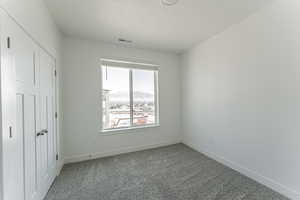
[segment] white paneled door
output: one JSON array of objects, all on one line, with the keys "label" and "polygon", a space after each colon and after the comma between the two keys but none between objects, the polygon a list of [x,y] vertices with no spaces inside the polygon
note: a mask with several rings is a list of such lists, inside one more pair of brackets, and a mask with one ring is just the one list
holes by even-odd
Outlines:
[{"label": "white paneled door", "polygon": [[[6,83],[10,83],[10,101],[7,101],[9,112],[15,113],[8,117],[8,124],[3,124],[3,128],[9,129],[6,141],[3,141],[5,147],[3,150],[4,163],[3,174],[6,174],[3,180],[5,186],[3,190],[3,194],[4,200],[42,200],[50,187],[56,175],[56,156],[57,152],[56,143],[55,112],[55,60],[34,43],[28,35],[8,17],[4,20],[6,24],[6,29],[1,32],[5,46],[1,44],[3,58],[2,63],[9,72],[10,76],[6,78]],[[9,37],[9,46],[6,41]]]},{"label": "white paneled door", "polygon": [[0,157],[1,159],[0,165],[1,169],[1,195],[0,199],[7,200],[23,200],[24,195],[23,184],[23,137],[20,133],[19,127],[23,125],[19,124],[18,127],[16,120],[19,120],[20,115],[16,116],[16,115],[20,108],[16,106],[16,83],[15,60],[15,52],[11,47],[11,41],[14,37],[14,31],[16,27],[4,12],[0,12],[1,20],[0,26],[1,26],[1,91],[1,115],[0,119],[1,133],[1,141],[0,150],[2,154]]},{"label": "white paneled door", "polygon": [[39,179],[38,181],[39,185],[43,186],[42,190],[44,196],[53,181],[56,174],[56,137],[54,124],[55,116],[55,64],[52,58],[42,51],[40,51],[40,63],[39,76],[40,80],[39,97],[39,104],[40,124],[39,131],[36,138],[37,144],[37,151],[38,175]]},{"label": "white paneled door", "polygon": [[38,189],[36,171],[37,173],[36,160],[36,132],[39,128],[38,105],[39,90],[37,77],[38,71],[38,57],[36,56],[38,49],[31,40],[24,35],[23,31],[17,27],[16,28],[11,39],[11,49],[14,53],[16,76],[16,83],[17,89],[16,93],[17,105],[17,134],[23,137],[23,151],[24,185],[24,192],[25,200],[37,199],[38,193]]}]

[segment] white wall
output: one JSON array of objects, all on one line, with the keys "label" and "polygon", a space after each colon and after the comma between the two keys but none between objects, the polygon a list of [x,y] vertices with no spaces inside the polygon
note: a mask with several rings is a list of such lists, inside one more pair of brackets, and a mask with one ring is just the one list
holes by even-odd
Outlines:
[{"label": "white wall", "polygon": [[[61,44],[61,34],[54,22],[43,0],[0,0],[0,8],[10,15],[27,33],[32,39],[51,55],[56,59],[58,74],[59,81],[57,82],[58,86],[58,108],[61,104],[61,95],[62,91],[60,86],[61,78],[60,68]],[[60,129],[61,131],[61,115],[59,115],[59,122],[58,120],[59,133],[61,139]],[[62,160],[60,160],[60,165],[62,165]],[[61,148],[59,145],[59,152]]]},{"label": "white wall", "polygon": [[10,14],[29,34],[49,52],[55,57],[60,54],[60,33],[51,17],[51,16],[43,0],[0,0],[0,6]]},{"label": "white wall", "polygon": [[192,49],[183,55],[182,67],[183,79],[182,91],[183,99],[183,122],[184,142],[194,148],[205,153],[238,170],[266,184],[280,192],[295,199],[300,199],[300,161],[299,157],[300,153],[300,33],[300,0],[280,0],[263,10],[251,16],[239,24],[233,26]]},{"label": "white wall", "polygon": [[[88,155],[95,157],[140,149],[152,146],[175,143],[179,141],[180,131],[180,102],[179,61],[179,57],[174,54],[130,48],[92,41],[87,41],[68,38],[63,38],[63,102],[64,122],[63,126],[64,142],[64,153],[66,162],[88,159]],[[99,67],[101,58],[111,58],[126,59],[132,61],[136,60],[160,64],[159,79],[160,115],[160,127],[132,130],[123,134],[105,135],[101,135],[100,130],[100,117],[101,111]]]}]

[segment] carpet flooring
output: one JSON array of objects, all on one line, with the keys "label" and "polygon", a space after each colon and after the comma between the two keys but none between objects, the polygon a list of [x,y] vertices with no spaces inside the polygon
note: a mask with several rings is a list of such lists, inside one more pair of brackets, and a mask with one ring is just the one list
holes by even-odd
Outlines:
[{"label": "carpet flooring", "polygon": [[77,163],[65,165],[61,173],[56,179],[53,185],[46,196],[45,200],[287,200],[287,198],[225,166],[182,144],[178,144],[165,147],[98,159]]}]

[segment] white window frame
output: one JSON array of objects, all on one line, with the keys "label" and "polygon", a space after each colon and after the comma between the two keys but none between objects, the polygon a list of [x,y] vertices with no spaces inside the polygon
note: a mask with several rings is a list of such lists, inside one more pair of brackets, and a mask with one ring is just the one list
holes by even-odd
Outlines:
[{"label": "white window frame", "polygon": [[[101,128],[100,133],[121,132],[128,130],[136,129],[145,128],[157,127],[160,126],[159,121],[159,95],[158,78],[159,66],[154,64],[149,64],[141,62],[132,62],[120,60],[108,59],[101,59],[100,72],[100,79],[101,85],[100,83],[101,90],[100,88],[101,108],[101,113],[100,118]],[[103,124],[103,104],[102,106],[103,91],[102,68],[104,66],[106,66],[120,68],[124,68],[129,69],[129,78],[130,112],[130,126],[125,127],[113,128],[104,129]],[[134,114],[133,105],[133,79],[132,74],[134,69],[146,70],[153,71],[154,73],[154,89],[155,119],[155,123],[151,124],[143,125],[134,125],[133,122],[133,112]]]}]

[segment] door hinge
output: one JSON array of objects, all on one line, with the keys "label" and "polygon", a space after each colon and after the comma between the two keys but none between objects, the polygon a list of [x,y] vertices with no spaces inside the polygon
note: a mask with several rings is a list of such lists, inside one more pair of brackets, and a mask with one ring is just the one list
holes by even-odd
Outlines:
[{"label": "door hinge", "polygon": [[11,46],[10,37],[7,37],[7,47],[9,50]]},{"label": "door hinge", "polygon": [[58,116],[58,113],[56,111],[55,113],[55,117],[57,120]]},{"label": "door hinge", "polygon": [[58,71],[54,70],[54,75],[57,76],[57,72]]},{"label": "door hinge", "polygon": [[12,138],[13,137],[12,132],[12,126],[10,126],[9,129],[9,138]]},{"label": "door hinge", "polygon": [[56,154],[56,160],[58,160],[58,154]]}]

